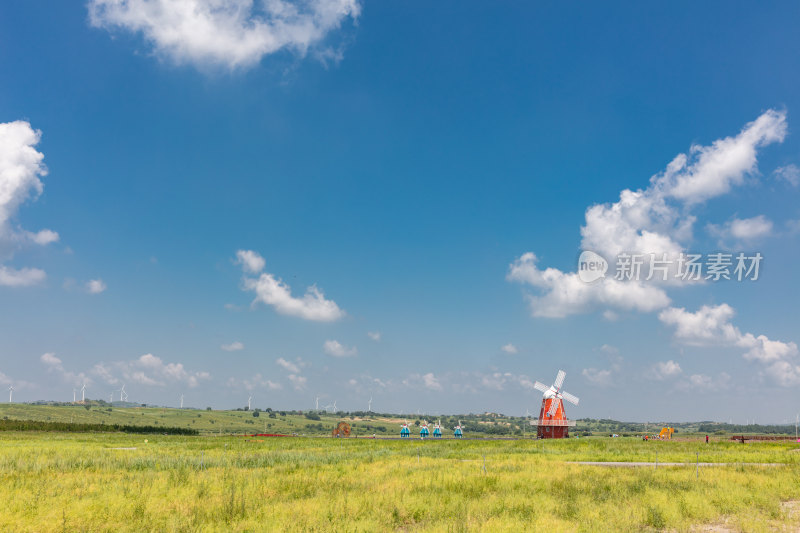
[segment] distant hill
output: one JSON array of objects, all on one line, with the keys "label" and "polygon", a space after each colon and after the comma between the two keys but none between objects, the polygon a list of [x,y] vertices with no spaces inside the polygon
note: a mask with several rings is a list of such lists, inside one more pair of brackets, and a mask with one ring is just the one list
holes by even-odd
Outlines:
[{"label": "distant hill", "polygon": [[[256,433],[292,434],[315,436],[329,435],[339,421],[349,422],[355,436],[398,436],[401,423],[406,420],[412,426],[412,435],[418,435],[418,424],[425,418],[431,425],[439,419],[445,428],[444,436],[452,436],[452,427],[461,422],[465,428],[465,436],[529,436],[535,433],[535,428],[529,425],[529,419],[493,413],[434,416],[410,416],[387,413],[353,412],[328,413],[323,411],[223,410],[198,409],[192,408],[144,407],[140,404],[120,403],[109,404],[103,401],[89,400],[86,405],[51,402],[0,404],[0,419],[13,420],[25,420],[60,423],[183,428],[195,430],[201,434]],[[682,423],[643,423],[623,422],[605,419],[579,419],[571,434],[575,436],[591,435],[656,433],[664,426],[676,427],[677,435],[703,433],[713,434],[736,433],[794,434],[794,425],[741,426],[710,422]]]}]

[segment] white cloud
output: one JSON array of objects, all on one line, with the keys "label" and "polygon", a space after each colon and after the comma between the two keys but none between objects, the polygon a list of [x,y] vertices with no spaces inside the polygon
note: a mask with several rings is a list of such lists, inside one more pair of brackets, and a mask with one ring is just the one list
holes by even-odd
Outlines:
[{"label": "white cloud", "polygon": [[85,285],[86,290],[91,294],[99,294],[103,292],[107,289],[107,285],[101,279],[89,280]]},{"label": "white cloud", "polygon": [[[313,321],[330,322],[338,320],[345,316],[345,312],[333,301],[325,299],[323,292],[314,285],[308,287],[302,299],[291,296],[291,288],[281,280],[268,273],[261,273],[258,278],[243,277],[243,290],[252,291],[256,294],[253,304],[260,302],[273,307],[278,313]],[[245,272],[258,264],[243,261],[242,265]]]},{"label": "white cloud", "polygon": [[692,374],[677,384],[678,389],[686,391],[709,392],[715,392],[721,390],[726,389],[730,386],[731,376],[722,371],[716,378],[703,374]]},{"label": "white cloud", "polygon": [[[58,233],[47,229],[37,232],[30,232],[19,227],[15,222],[15,218],[21,205],[29,200],[35,200],[42,194],[44,186],[40,178],[48,174],[43,162],[44,155],[35,149],[41,138],[41,132],[33,129],[27,121],[15,121],[7,123],[0,123],[0,260],[9,259],[19,246],[28,244],[45,245],[58,240]],[[0,285],[16,287],[31,286],[42,282],[45,278],[44,271],[34,268],[15,269],[0,264]]]},{"label": "white cloud", "polygon": [[294,388],[296,390],[300,391],[305,389],[307,385],[307,378],[303,376],[293,374],[289,374],[288,377]]},{"label": "white cloud", "polygon": [[671,359],[665,362],[657,362],[646,376],[652,379],[663,380],[675,377],[681,374],[682,370],[679,364]]},{"label": "white cloud", "polygon": [[[249,378],[242,380],[241,385],[246,391],[251,391],[265,388],[272,391],[282,390],[283,386],[279,383],[274,382],[264,377],[259,373],[258,373]],[[236,380],[230,378],[228,385],[235,388],[240,388]]]},{"label": "white cloud", "polygon": [[[292,51],[303,57],[309,49],[317,46],[332,31],[338,28],[348,18],[356,20],[361,11],[358,0],[268,0],[256,2],[250,0],[90,0],[88,5],[90,25],[111,31],[119,29],[141,34],[160,56],[167,58],[178,64],[191,64],[201,67],[208,65],[221,66],[231,69],[249,67],[257,63],[265,56],[283,50]],[[323,58],[335,58],[338,54],[330,49],[324,49],[317,53]]]},{"label": "white cloud", "polygon": [[721,247],[744,246],[752,244],[759,239],[769,236],[772,232],[773,228],[773,223],[763,215],[759,215],[754,217],[743,219],[733,218],[722,225],[707,224],[707,229],[710,234],[719,238],[719,244]]},{"label": "white cloud", "polygon": [[783,180],[795,187],[800,186],[800,168],[793,164],[789,164],[778,168],[774,172],[775,176],[779,179]]},{"label": "white cloud", "polygon": [[263,257],[255,251],[249,250],[239,250],[235,253],[237,258],[236,263],[242,265],[243,270],[248,273],[256,274],[262,271],[265,267],[265,261]]},{"label": "white cloud", "polygon": [[439,381],[433,373],[425,373],[422,377],[423,382],[427,388],[434,390],[442,390],[442,387]]},{"label": "white cloud", "polygon": [[402,380],[402,384],[406,387],[423,387],[432,390],[441,391],[443,388],[440,379],[432,373],[421,374],[415,373]]},{"label": "white cloud", "polygon": [[288,371],[295,374],[299,374],[301,370],[298,365],[287,360],[283,358],[278,358],[275,363]]},{"label": "white cloud", "polygon": [[536,265],[537,259],[533,253],[529,252],[524,254],[510,265],[507,277],[509,281],[523,282],[545,291],[544,296],[525,295],[534,317],[562,318],[572,314],[586,312],[596,306],[610,306],[628,310],[651,312],[664,307],[670,303],[670,299],[661,288],[641,282],[629,281],[625,282],[607,278],[594,284],[589,284],[581,281],[576,273],[566,273],[554,268],[539,270]]},{"label": "white cloud", "polygon": [[761,363],[764,369],[764,373],[781,386],[789,386],[800,385],[800,353],[795,343],[772,340],[763,335],[756,336],[750,333],[743,333],[729,321],[736,313],[728,304],[723,304],[716,306],[703,306],[697,311],[693,313],[681,308],[667,308],[659,314],[659,319],[664,323],[675,327],[674,339],[688,345],[734,347],[747,351],[742,355],[745,359]]},{"label": "white cloud", "polygon": [[243,350],[245,346],[244,346],[243,342],[235,341],[229,344],[224,344],[220,346],[221,349],[225,351],[231,352],[236,351]]},{"label": "white cloud", "polygon": [[323,346],[324,352],[328,355],[335,357],[351,357],[357,355],[357,349],[355,346],[349,347],[343,345],[335,340],[326,340]]},{"label": "white cloud", "polygon": [[586,368],[582,370],[582,375],[590,382],[596,385],[605,386],[609,386],[613,384],[612,379],[612,371],[607,369]]},{"label": "white cloud", "polygon": [[75,386],[79,386],[85,384],[90,385],[93,381],[82,372],[77,373],[66,370],[61,359],[57,357],[54,352],[48,352],[40,356],[40,360],[47,368],[48,372],[57,374],[62,380]]},{"label": "white cloud", "polygon": [[367,335],[369,338],[376,342],[378,342],[381,340],[382,336],[381,332],[368,332]]},{"label": "white cloud", "polygon": [[115,384],[122,383],[127,381],[149,386],[165,386],[171,383],[180,383],[192,388],[198,386],[200,382],[210,379],[210,373],[203,371],[188,371],[182,363],[166,363],[160,358],[149,353],[141,356],[137,359],[130,361],[120,361],[109,363],[101,362],[93,366],[92,373],[102,379],[109,384]]},{"label": "white cloud", "polygon": [[732,187],[743,183],[746,176],[756,174],[757,149],[771,143],[782,141],[786,133],[785,113],[769,110],[743,128],[738,135],[714,141],[710,146],[692,146],[688,154],[680,154],[669,163],[664,171],[652,177],[647,188],[634,191],[623,189],[617,202],[591,206],[585,211],[585,225],[581,229],[581,249],[594,251],[609,261],[609,271],[605,277],[591,284],[585,283],[573,272],[564,272],[554,268],[538,269],[536,256],[528,251],[510,265],[507,280],[529,284],[541,294],[527,296],[533,316],[558,318],[590,311],[598,307],[649,312],[664,308],[671,302],[664,289],[679,283],[670,275],[667,282],[660,280],[658,272],[651,282],[643,281],[650,272],[650,257],[646,256],[640,280],[615,280],[616,258],[619,253],[666,254],[666,259],[675,261],[691,239],[695,217],[690,212],[694,206],[716,196],[727,193]]},{"label": "white cloud", "polygon": [[17,270],[1,265],[0,266],[0,286],[17,287],[26,287],[36,285],[42,283],[46,278],[46,274],[43,270],[35,268],[24,268]]},{"label": "white cloud", "polygon": [[509,343],[501,347],[502,351],[508,354],[517,354],[518,352],[518,348],[514,345],[511,343]]}]

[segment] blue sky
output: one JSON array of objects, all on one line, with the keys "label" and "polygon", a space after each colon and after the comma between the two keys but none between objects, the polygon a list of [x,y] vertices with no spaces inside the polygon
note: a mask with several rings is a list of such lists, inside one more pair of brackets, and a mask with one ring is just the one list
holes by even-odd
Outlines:
[{"label": "blue sky", "polygon": [[[214,12],[198,0],[193,11],[173,13],[159,0],[95,0],[85,3],[27,1],[3,2],[0,11],[0,237],[0,385],[14,385],[14,400],[65,399],[85,381],[89,397],[106,397],[124,383],[131,400],[172,405],[184,393],[187,405],[227,408],[244,405],[251,394],[254,406],[304,409],[336,400],[339,409],[364,409],[371,395],[374,410],[414,412],[534,412],[541,401],[531,382],[550,382],[560,367],[567,372],[565,388],[582,399],[570,416],[652,420],[791,421],[800,409],[797,316],[800,221],[800,142],[794,132],[800,101],[800,7],[790,2],[759,6],[725,3],[598,6],[536,6],[472,2],[404,3],[334,0],[296,4],[217,0]],[[581,284],[574,273],[583,248],[613,256],[620,246],[638,246],[640,252],[760,252],[764,258],[757,282]],[[767,391],[771,406],[767,412],[752,405],[755,391]],[[623,190],[643,192],[631,206],[616,205]],[[682,153],[687,163],[670,174],[666,169]]]}]

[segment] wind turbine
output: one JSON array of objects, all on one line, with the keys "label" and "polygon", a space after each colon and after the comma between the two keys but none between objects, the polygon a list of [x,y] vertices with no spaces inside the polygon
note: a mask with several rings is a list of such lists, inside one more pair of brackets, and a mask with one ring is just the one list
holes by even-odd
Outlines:
[{"label": "wind turbine", "polygon": [[318,411],[319,411],[319,396],[316,396],[315,401],[315,410]]},{"label": "wind turbine", "polygon": [[180,396],[180,408],[183,409],[184,396],[182,393]]},{"label": "wind turbine", "polygon": [[251,404],[252,396],[249,396],[248,401],[248,412],[251,408]]},{"label": "wind turbine", "polygon": [[113,404],[113,396],[114,392],[113,390],[110,394],[110,399],[109,403],[112,404]]},{"label": "wind turbine", "polygon": [[81,390],[82,396],[82,403],[85,403],[85,396],[86,384],[84,383]]},{"label": "wind turbine", "polygon": [[76,393],[77,391],[74,387],[73,389],[73,403],[76,403]]},{"label": "wind turbine", "polygon": [[13,385],[10,385],[8,391],[9,389],[9,403],[12,403],[13,393],[14,390]]},{"label": "wind turbine", "polygon": [[120,390],[120,401],[122,402],[127,401],[128,397],[127,393],[125,391],[125,385],[123,384]]},{"label": "wind turbine", "polygon": [[336,401],[334,401],[333,404],[333,412],[336,413],[337,411],[336,405]]},{"label": "wind turbine", "polygon": [[371,404],[373,400],[373,399],[371,396],[370,399],[368,403],[368,412],[371,412]]}]

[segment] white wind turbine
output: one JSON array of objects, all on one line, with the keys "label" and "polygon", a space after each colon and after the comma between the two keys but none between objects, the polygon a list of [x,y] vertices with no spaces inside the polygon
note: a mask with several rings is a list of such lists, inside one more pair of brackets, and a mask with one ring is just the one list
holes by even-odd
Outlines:
[{"label": "white wind turbine", "polygon": [[84,383],[81,389],[82,397],[82,403],[85,403],[85,396],[86,384]]},{"label": "white wind turbine", "polygon": [[76,403],[76,397],[77,389],[73,388],[73,403]]},{"label": "white wind turbine", "polygon": [[333,404],[333,412],[335,413],[337,412],[336,401],[334,401]]},{"label": "white wind turbine", "polygon": [[184,396],[182,393],[180,396],[180,408],[183,409],[184,397]]},{"label": "white wind turbine", "polygon": [[123,384],[120,390],[120,401],[123,402],[127,401],[128,399],[128,395],[125,391],[125,385]]},{"label": "white wind turbine", "polygon": [[249,396],[248,401],[248,411],[251,410],[251,404],[252,396]]},{"label": "white wind turbine", "polygon": [[10,385],[8,391],[9,389],[9,403],[12,403],[13,393],[14,390],[13,385]]},{"label": "white wind turbine", "polygon": [[315,401],[315,410],[318,411],[319,411],[319,396],[316,396]]},{"label": "white wind turbine", "polygon": [[372,411],[371,406],[371,402],[372,404],[373,399],[371,396],[370,399],[368,403],[368,412],[370,412]]}]

